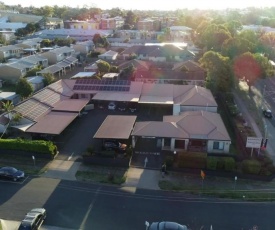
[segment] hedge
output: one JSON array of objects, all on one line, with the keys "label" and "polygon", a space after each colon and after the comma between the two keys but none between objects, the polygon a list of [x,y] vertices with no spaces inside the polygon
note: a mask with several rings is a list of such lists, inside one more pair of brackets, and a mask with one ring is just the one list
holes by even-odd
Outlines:
[{"label": "hedge", "polygon": [[217,169],[218,157],[207,157],[207,169],[214,170],[216,170]]},{"label": "hedge", "polygon": [[244,173],[253,174],[258,175],[261,169],[261,163],[259,161],[255,160],[244,160],[242,163],[242,169]]},{"label": "hedge", "polygon": [[207,169],[214,170],[219,170],[232,171],[235,167],[236,163],[234,159],[235,158],[229,157],[219,157],[209,156],[211,157],[207,157]]},{"label": "hedge", "polygon": [[202,169],[206,168],[207,157],[207,153],[189,152],[191,153],[183,153],[179,154],[178,159],[178,167],[181,168],[197,168]]},{"label": "hedge", "polygon": [[224,163],[224,170],[227,171],[233,171],[235,167],[236,164],[234,158],[230,157],[223,157]]},{"label": "hedge", "polygon": [[38,140],[29,140],[21,139],[17,138],[19,139],[0,139],[0,149],[7,150],[16,150],[32,152],[40,153],[45,154],[49,154],[53,156],[57,153],[57,149],[56,145],[52,144],[54,143],[50,141]]}]

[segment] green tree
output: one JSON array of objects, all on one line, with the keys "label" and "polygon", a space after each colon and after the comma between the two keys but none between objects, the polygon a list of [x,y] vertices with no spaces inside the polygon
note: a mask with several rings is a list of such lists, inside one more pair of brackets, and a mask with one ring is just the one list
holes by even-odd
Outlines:
[{"label": "green tree", "polygon": [[25,79],[27,78],[20,78],[16,85],[16,93],[19,94],[22,99],[24,99],[30,96],[34,91],[33,86]]},{"label": "green tree", "polygon": [[135,13],[132,12],[134,11],[128,11],[125,18],[125,24],[127,24],[131,27],[130,28],[135,26],[137,21],[137,17]]},{"label": "green tree", "polygon": [[232,37],[234,37],[237,33],[239,31],[242,29],[242,25],[240,21],[232,20],[233,21],[229,21],[224,24],[224,25],[231,34]]},{"label": "green tree", "polygon": [[207,69],[207,76],[206,80],[207,88],[211,89],[214,93],[219,92],[226,92],[230,91],[233,85],[233,77],[230,64],[230,59],[227,57],[222,56],[220,53],[212,51],[207,51],[199,61],[203,68]]},{"label": "green tree", "polygon": [[258,53],[257,53],[253,55],[259,65],[260,65],[261,69],[261,73],[260,75],[262,78],[274,76],[274,71],[273,67],[269,61],[269,59],[262,54]]},{"label": "green tree", "polygon": [[6,133],[8,129],[12,119],[11,114],[12,109],[13,111],[14,106],[12,102],[10,101],[5,101],[7,102],[2,102],[2,110],[6,113],[8,114],[8,118],[9,120],[7,125],[6,126],[6,127],[3,132],[0,138],[2,138],[5,133]]},{"label": "green tree", "polygon": [[44,78],[43,83],[44,81],[44,86],[47,86],[55,82],[56,80],[56,79],[53,74],[49,73],[47,73],[43,75]]},{"label": "green tree", "polygon": [[111,67],[109,63],[105,61],[101,60],[98,62],[97,63],[98,71],[101,73],[108,73],[110,71],[110,67]]},{"label": "green tree", "polygon": [[25,77],[37,76],[36,75],[36,73],[40,71],[42,68],[41,64],[40,66],[34,68],[28,71],[27,72]]},{"label": "green tree", "polygon": [[245,39],[241,38],[229,38],[231,39],[227,39],[223,44],[221,49],[221,53],[223,56],[227,56],[231,59],[235,58],[237,56],[241,55],[242,53],[249,52],[253,51],[255,48],[255,44]]},{"label": "green tree", "polygon": [[99,34],[95,34],[93,37],[93,43],[94,43],[96,47],[105,47],[105,48],[109,46],[109,42],[107,41],[106,37],[103,37]]},{"label": "green tree", "polygon": [[203,46],[208,50],[220,51],[222,46],[223,42],[232,37],[231,36],[230,32],[222,25],[212,24],[209,24],[204,30],[201,35],[201,43],[205,45]]},{"label": "green tree", "polygon": [[43,16],[48,17],[52,17],[52,16],[54,13],[54,8],[50,6],[45,6],[41,8],[42,17]]}]

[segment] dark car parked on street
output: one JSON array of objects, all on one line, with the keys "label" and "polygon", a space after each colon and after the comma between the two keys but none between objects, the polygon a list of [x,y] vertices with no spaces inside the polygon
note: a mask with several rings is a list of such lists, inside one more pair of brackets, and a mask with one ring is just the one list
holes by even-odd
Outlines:
[{"label": "dark car parked on street", "polygon": [[25,217],[21,222],[20,226],[19,226],[18,230],[36,230],[40,229],[41,226],[46,218],[46,210],[43,208],[37,208],[33,209],[25,215]]},{"label": "dark car parked on street", "polygon": [[3,167],[1,168],[0,169],[0,178],[5,179],[9,179],[15,181],[22,179],[25,177],[25,173],[24,172],[13,167]]},{"label": "dark car parked on street", "polygon": [[187,226],[179,224],[175,222],[164,221],[160,222],[154,222],[150,225],[146,220],[145,224],[146,226],[146,230],[188,230]]},{"label": "dark car parked on street", "polygon": [[265,110],[263,110],[263,115],[267,118],[272,118],[273,117],[272,112],[271,110],[267,109]]}]

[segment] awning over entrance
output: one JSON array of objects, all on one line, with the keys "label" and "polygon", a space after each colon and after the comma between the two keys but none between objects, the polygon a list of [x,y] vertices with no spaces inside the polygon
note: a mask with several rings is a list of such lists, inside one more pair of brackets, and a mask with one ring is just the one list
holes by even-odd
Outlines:
[{"label": "awning over entrance", "polygon": [[113,115],[109,115],[104,121],[94,136],[94,138],[109,139],[127,139],[129,138],[136,120],[137,116],[131,116]]}]

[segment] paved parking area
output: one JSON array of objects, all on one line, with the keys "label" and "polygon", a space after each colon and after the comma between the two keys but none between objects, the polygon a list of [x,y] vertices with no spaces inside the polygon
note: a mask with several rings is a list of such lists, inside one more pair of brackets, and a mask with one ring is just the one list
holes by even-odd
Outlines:
[{"label": "paved parking area", "polygon": [[[114,111],[106,109],[100,109],[96,107],[95,109],[88,111],[80,117],[76,118],[63,132],[62,134],[57,137],[53,140],[58,147],[60,153],[56,159],[63,160],[76,160],[86,151],[89,146],[93,146],[97,152],[101,149],[102,144],[101,140],[93,139],[94,135],[100,126],[108,115],[137,115],[137,121],[162,121],[163,114],[168,115],[170,111],[168,110],[162,110],[161,107],[157,108],[151,107],[147,105],[139,108],[138,112],[132,113],[129,111],[120,111],[116,110]],[[147,145],[142,145],[143,150],[138,150],[146,153]],[[125,144],[131,144],[130,141]]]}]

